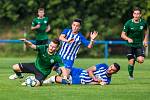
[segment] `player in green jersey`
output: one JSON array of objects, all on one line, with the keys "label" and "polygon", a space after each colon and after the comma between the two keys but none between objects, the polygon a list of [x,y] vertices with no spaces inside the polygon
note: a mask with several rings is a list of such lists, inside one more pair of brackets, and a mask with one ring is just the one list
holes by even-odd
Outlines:
[{"label": "player in green jersey", "polygon": [[44,13],[44,8],[39,8],[38,11],[38,17],[34,18],[32,22],[31,30],[34,30],[36,34],[35,33],[36,41],[36,45],[39,45],[48,44],[48,37],[47,32],[51,31],[50,30],[50,26],[49,23],[48,25],[49,21],[48,17],[46,17],[44,16],[45,12]]},{"label": "player in green jersey", "polygon": [[53,39],[55,40],[51,41],[49,45],[35,45],[29,41],[25,40],[27,39],[22,39],[23,42],[28,46],[38,51],[37,57],[35,63],[34,62],[28,63],[19,63],[12,66],[13,70],[14,70],[15,74],[12,75],[8,78],[13,80],[19,78],[23,78],[23,77],[21,73],[31,73],[35,74],[35,79],[36,77],[37,82],[36,86],[42,85],[44,79],[50,74],[53,67],[54,66],[56,65],[60,67],[63,67],[64,65],[62,61],[60,56],[56,53],[58,47],[60,43],[61,42],[57,39]]},{"label": "player in green jersey", "polygon": [[[128,42],[127,45],[127,49],[128,65],[129,79],[132,80],[134,79],[133,74],[135,62],[136,61],[141,64],[142,63],[144,62],[144,48],[145,47],[149,46],[148,45],[148,26],[146,22],[141,17],[141,9],[136,7],[136,8],[133,9],[133,18],[127,21],[124,26],[123,30],[121,34],[121,38],[127,41]],[[144,45],[144,47],[142,46]]]}]

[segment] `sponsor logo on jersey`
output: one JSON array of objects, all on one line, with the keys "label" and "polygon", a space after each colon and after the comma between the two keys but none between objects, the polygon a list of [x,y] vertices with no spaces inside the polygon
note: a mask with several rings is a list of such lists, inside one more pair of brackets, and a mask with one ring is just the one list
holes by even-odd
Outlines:
[{"label": "sponsor logo on jersey", "polygon": [[44,21],[44,23],[47,23],[47,21]]},{"label": "sponsor logo on jersey", "polygon": [[50,63],[54,63],[54,59],[50,59]]},{"label": "sponsor logo on jersey", "polygon": [[143,26],[140,26],[141,31],[143,28]]},{"label": "sponsor logo on jersey", "polygon": [[131,27],[131,30],[135,29]]}]

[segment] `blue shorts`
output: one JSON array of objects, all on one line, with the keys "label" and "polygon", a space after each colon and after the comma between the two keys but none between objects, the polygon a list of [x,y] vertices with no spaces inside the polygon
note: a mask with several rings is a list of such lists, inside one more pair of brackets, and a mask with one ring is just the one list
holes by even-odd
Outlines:
[{"label": "blue shorts", "polygon": [[73,67],[70,74],[72,77],[72,84],[81,84],[81,80],[80,77],[79,77],[83,69],[81,68],[75,68]]},{"label": "blue shorts", "polygon": [[71,70],[74,63],[74,60],[70,60],[62,59],[64,64],[64,67],[70,69]]}]

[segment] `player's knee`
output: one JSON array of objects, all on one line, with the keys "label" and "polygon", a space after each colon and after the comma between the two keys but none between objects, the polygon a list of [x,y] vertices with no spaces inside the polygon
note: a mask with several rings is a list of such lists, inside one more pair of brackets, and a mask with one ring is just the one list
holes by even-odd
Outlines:
[{"label": "player's knee", "polygon": [[41,86],[42,84],[40,81],[36,80],[36,85],[34,86]]},{"label": "player's knee", "polygon": [[12,66],[13,70],[18,71],[20,71],[19,65],[17,64],[15,64]]},{"label": "player's knee", "polygon": [[144,57],[141,57],[141,56],[137,58],[138,63],[143,63],[144,61]]},{"label": "player's knee", "polygon": [[130,59],[129,62],[130,65],[134,65],[135,60],[134,59]]},{"label": "player's knee", "polygon": [[140,64],[144,62],[144,59],[140,58],[142,59],[138,59],[138,63],[140,63]]}]

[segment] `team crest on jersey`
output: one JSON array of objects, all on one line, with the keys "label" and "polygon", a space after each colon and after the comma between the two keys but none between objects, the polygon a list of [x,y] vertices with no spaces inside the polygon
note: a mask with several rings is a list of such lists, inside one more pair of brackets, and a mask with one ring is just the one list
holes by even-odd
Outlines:
[{"label": "team crest on jersey", "polygon": [[51,58],[50,63],[54,63],[54,59],[52,59]]},{"label": "team crest on jersey", "polygon": [[47,23],[47,21],[44,21],[44,23]]},{"label": "team crest on jersey", "polygon": [[140,26],[141,31],[143,28],[143,26]]}]

